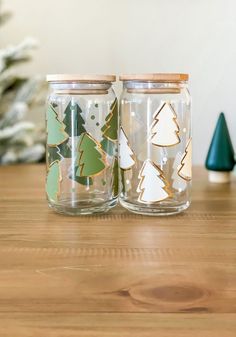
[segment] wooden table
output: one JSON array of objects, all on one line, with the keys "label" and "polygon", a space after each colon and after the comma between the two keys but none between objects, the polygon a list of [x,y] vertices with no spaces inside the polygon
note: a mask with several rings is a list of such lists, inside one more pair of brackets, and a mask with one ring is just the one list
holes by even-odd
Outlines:
[{"label": "wooden table", "polygon": [[99,336],[103,337],[154,336],[166,337],[205,336],[236,337],[236,182],[229,185],[209,185],[204,169],[196,169],[193,192],[193,202],[191,207],[186,213],[176,216],[162,218],[134,215],[118,207],[106,215],[73,218],[55,214],[47,207],[44,191],[44,165],[23,165],[22,166],[0,167],[0,319],[0,337],[38,337]]}]

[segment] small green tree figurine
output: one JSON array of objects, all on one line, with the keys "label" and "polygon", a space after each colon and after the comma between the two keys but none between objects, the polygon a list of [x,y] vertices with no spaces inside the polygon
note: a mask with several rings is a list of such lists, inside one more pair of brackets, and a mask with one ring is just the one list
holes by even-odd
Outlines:
[{"label": "small green tree figurine", "polygon": [[64,116],[63,122],[66,126],[65,130],[70,137],[80,136],[82,133],[86,132],[86,131],[84,126],[85,122],[81,115],[82,111],[80,107],[77,103],[73,103],[70,101],[67,106],[64,113],[65,113],[65,118]]},{"label": "small green tree figurine", "polygon": [[205,164],[206,167],[209,171],[209,180],[212,182],[224,183],[230,181],[230,171],[232,171],[235,165],[234,152],[233,146],[230,137],[227,125],[224,114],[225,113],[221,113],[218,120],[213,136],[207,156]]}]

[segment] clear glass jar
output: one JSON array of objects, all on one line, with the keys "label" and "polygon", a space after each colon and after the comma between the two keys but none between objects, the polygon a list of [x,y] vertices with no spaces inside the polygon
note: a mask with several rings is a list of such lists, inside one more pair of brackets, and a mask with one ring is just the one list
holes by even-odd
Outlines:
[{"label": "clear glass jar", "polygon": [[46,189],[49,205],[57,212],[73,215],[97,213],[107,211],[116,205],[118,196],[118,115],[117,100],[112,85],[116,78],[112,75],[97,76],[61,75],[48,75],[47,80],[50,84],[50,91],[47,102],[47,112],[46,116],[47,128],[47,170]]},{"label": "clear glass jar", "polygon": [[119,77],[123,83],[123,91],[120,101],[120,121],[119,154],[120,180],[121,184],[120,201],[121,205],[133,212],[150,215],[168,215],[178,213],[188,208],[190,204],[192,144],[191,137],[191,100],[188,88],[188,74],[144,74],[142,75],[124,75]]}]

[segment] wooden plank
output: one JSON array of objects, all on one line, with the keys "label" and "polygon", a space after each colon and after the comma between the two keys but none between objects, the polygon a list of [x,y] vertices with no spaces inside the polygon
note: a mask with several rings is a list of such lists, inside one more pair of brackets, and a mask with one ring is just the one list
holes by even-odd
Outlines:
[{"label": "wooden plank", "polygon": [[70,312],[59,314],[43,314],[39,313],[35,314],[12,314],[10,313],[0,314],[0,319],[1,323],[0,330],[0,335],[6,337],[40,337],[44,336],[51,337],[130,337],[148,337],[152,336],[171,337],[212,337],[235,337],[236,325],[236,314],[171,314],[135,313],[131,314],[103,313],[102,314],[92,313],[77,314]]},{"label": "wooden plank", "polygon": [[198,261],[190,260],[184,262],[184,257],[181,262],[173,258],[171,253],[164,259],[159,256],[144,256],[133,253],[132,258],[126,257],[126,252],[120,249],[120,255],[109,249],[103,256],[93,255],[88,248],[83,257],[76,256],[72,258],[64,255],[63,249],[56,257],[49,249],[44,252],[43,248],[38,256],[26,251],[17,258],[7,258],[5,263],[1,262],[0,312],[85,312],[177,312],[193,312],[236,313],[236,272],[232,256],[227,262]]}]

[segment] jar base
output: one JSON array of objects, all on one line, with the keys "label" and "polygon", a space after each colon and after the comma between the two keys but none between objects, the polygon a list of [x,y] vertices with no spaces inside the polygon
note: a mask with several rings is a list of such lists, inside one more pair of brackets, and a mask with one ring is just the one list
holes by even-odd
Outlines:
[{"label": "jar base", "polygon": [[155,207],[148,206],[139,204],[132,204],[124,200],[119,200],[120,204],[125,208],[130,211],[137,214],[152,216],[166,216],[175,215],[184,211],[190,206],[190,202],[189,201],[183,204],[173,206],[163,205],[159,206],[159,208],[156,204]]},{"label": "jar base", "polygon": [[103,213],[107,212],[112,208],[116,206],[118,202],[118,197],[107,202],[102,202],[95,199],[91,201],[89,206],[87,201],[78,201],[74,204],[73,208],[71,205],[66,205],[66,201],[63,201],[63,204],[56,204],[49,201],[49,207],[55,211],[56,213],[73,216],[87,215]]}]

